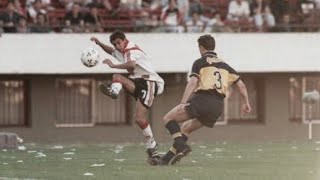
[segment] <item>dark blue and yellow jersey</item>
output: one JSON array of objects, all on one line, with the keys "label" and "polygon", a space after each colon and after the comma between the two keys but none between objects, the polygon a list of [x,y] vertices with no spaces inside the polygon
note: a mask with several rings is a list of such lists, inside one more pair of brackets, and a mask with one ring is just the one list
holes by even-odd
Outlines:
[{"label": "dark blue and yellow jersey", "polygon": [[208,92],[216,94],[222,97],[225,97],[226,95],[227,90],[229,86],[237,82],[240,78],[239,74],[231,67],[226,63],[222,61],[217,57],[216,53],[209,51],[211,52],[206,52],[202,57],[194,62],[192,67],[192,71],[190,77],[195,76],[199,78],[199,85],[197,89],[195,91],[196,93],[203,92]]}]

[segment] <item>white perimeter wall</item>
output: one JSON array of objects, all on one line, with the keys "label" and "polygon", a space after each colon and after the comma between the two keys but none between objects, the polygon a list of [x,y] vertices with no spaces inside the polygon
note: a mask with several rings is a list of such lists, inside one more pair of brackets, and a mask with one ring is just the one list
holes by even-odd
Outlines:
[{"label": "white perimeter wall", "polygon": [[[316,72],[320,71],[320,34],[313,33],[285,34],[212,34],[216,39],[216,51],[218,55],[240,72]],[[41,73],[45,74],[76,73],[111,73],[116,71],[101,64],[93,68],[87,68],[82,65],[80,61],[80,53],[84,48],[95,45],[89,41],[90,37],[95,36],[104,42],[109,44],[109,34],[12,34],[3,34],[0,38],[0,74],[24,74]],[[189,72],[193,61],[200,56],[197,45],[197,39],[200,34],[127,34],[127,38],[133,41],[143,49],[151,58],[157,72]],[[102,58],[110,57],[99,48]]]}]

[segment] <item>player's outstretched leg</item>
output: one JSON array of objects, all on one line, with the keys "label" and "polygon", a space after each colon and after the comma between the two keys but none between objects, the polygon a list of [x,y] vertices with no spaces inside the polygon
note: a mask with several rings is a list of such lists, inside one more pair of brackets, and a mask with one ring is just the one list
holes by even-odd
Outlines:
[{"label": "player's outstretched leg", "polygon": [[158,146],[157,142],[154,148],[147,148],[147,151],[146,151],[148,155],[147,160],[147,162],[151,165],[157,165],[157,163],[160,158],[160,156],[157,150],[158,150],[159,144]]},{"label": "player's outstretched leg", "polygon": [[166,125],[165,125],[168,130],[170,133],[174,141],[172,149],[173,149],[172,151],[175,155],[172,157],[168,163],[171,165],[174,164],[189,153],[191,152],[191,148],[186,144],[186,137],[183,133],[182,135],[179,124],[174,120],[171,120],[167,121]]},{"label": "player's outstretched leg", "polygon": [[[159,158],[157,158],[149,159],[149,163],[150,165],[154,165],[163,166],[172,165],[176,163],[184,156],[189,153],[185,150],[182,150],[182,152],[186,153],[185,155],[181,156],[182,154],[177,155],[177,150],[173,145],[168,152],[164,155]],[[188,139],[188,137],[184,134],[182,134],[183,140],[186,143]]]},{"label": "player's outstretched leg", "polygon": [[102,93],[112,98],[113,99],[117,99],[118,95],[118,94],[114,89],[116,88],[112,88],[112,84],[114,84],[109,81],[104,81],[100,84],[99,88]]},{"label": "player's outstretched leg", "polygon": [[192,151],[189,145],[185,144],[186,143],[182,144],[177,144],[177,142],[174,142],[174,148],[176,145],[177,152],[170,160],[168,163],[168,164],[173,165],[177,163],[177,162],[181,160],[181,158],[182,158],[187,155]]},{"label": "player's outstretched leg", "polygon": [[112,78],[112,82],[108,81],[103,81],[99,88],[102,93],[114,99],[116,99],[123,87],[127,92],[132,93],[134,93],[135,87],[134,83],[129,79],[119,74],[114,74]]},{"label": "player's outstretched leg", "polygon": [[141,130],[145,140],[146,152],[148,155],[147,159],[148,163],[152,165],[154,159],[159,159],[160,157],[157,150],[158,150],[158,145],[155,140],[151,127],[149,123],[146,119],[148,111],[148,110],[141,101],[142,100],[138,100],[136,106],[135,119],[136,123]]}]

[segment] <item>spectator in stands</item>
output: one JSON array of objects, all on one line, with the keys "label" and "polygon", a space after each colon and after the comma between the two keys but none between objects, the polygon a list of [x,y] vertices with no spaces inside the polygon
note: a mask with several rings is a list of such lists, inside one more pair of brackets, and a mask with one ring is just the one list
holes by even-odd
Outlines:
[{"label": "spectator in stands", "polygon": [[283,16],[286,14],[290,13],[289,10],[289,4],[288,0],[269,0],[269,5],[270,9],[273,14],[275,18],[276,22],[282,22],[283,20]]},{"label": "spectator in stands", "polygon": [[183,32],[183,28],[184,29],[181,25],[182,18],[180,13],[177,7],[176,2],[175,0],[169,0],[169,5],[162,10],[161,21],[162,23],[165,27],[165,31],[168,32]]},{"label": "spectator in stands", "polygon": [[299,3],[299,11],[303,14],[301,15],[308,16],[315,8],[315,2],[312,0],[300,0]]},{"label": "spectator in stands", "polygon": [[138,18],[137,20],[136,18],[135,25],[135,31],[138,32],[149,32],[150,30],[149,24],[150,18],[149,20],[150,14],[146,11],[142,10],[139,17]]},{"label": "spectator in stands", "polygon": [[109,0],[87,0],[86,2],[86,6],[90,8],[90,7],[95,6],[97,8],[105,9],[110,12],[110,11],[114,10],[113,9],[112,5]]},{"label": "spectator in stands", "polygon": [[271,28],[275,26],[276,24],[275,18],[271,11],[270,7],[268,6],[266,6],[264,10],[263,18],[265,23],[267,27],[267,28]]},{"label": "spectator in stands", "polygon": [[187,21],[185,26],[186,30],[185,31],[189,33],[198,33],[203,32],[204,28],[204,23],[205,22],[201,21],[200,16],[197,12],[193,12],[192,17],[193,18],[188,21]]},{"label": "spectator in stands", "polygon": [[[40,0],[41,4],[41,9],[48,10],[54,9],[53,8],[51,5],[51,1],[49,0]],[[36,0],[26,0],[26,7],[29,8],[34,5],[34,4]]]},{"label": "spectator in stands", "polygon": [[74,3],[72,6],[72,10],[66,13],[65,20],[66,27],[72,27],[72,31],[75,32],[83,32],[84,30],[84,21],[82,13],[80,11],[80,5],[78,3]]},{"label": "spectator in stands", "polygon": [[84,20],[86,28],[85,32],[103,32],[103,28],[101,26],[101,22],[100,18],[98,14],[98,8],[94,5],[93,4],[88,8],[90,8],[88,13],[85,15]]},{"label": "spectator in stands", "polygon": [[33,5],[28,8],[28,17],[31,18],[33,23],[36,23],[37,19],[37,15],[40,14],[45,14],[47,13],[45,9],[43,8],[42,1],[40,0],[35,0],[33,4]]},{"label": "spectator in stands", "polygon": [[190,18],[189,13],[189,1],[187,0],[176,0],[177,4],[177,8],[178,8],[182,17],[182,21],[185,22],[189,20],[190,19],[189,16]]},{"label": "spectator in stands", "polygon": [[13,2],[8,2],[6,10],[0,15],[0,25],[2,24],[4,32],[10,33],[14,33],[17,32],[16,25],[18,24],[20,17],[20,16],[15,10]]},{"label": "spectator in stands", "polygon": [[141,0],[120,0],[120,5],[119,9],[120,13],[124,13],[127,14],[128,19],[135,18],[137,13],[136,12],[141,10],[142,8]]},{"label": "spectator in stands", "polygon": [[232,32],[233,30],[224,23],[221,17],[220,13],[215,13],[212,19],[210,19],[206,25],[204,32],[206,33],[217,32]]},{"label": "spectator in stands", "polygon": [[151,17],[149,22],[149,26],[151,26],[151,32],[160,32],[161,29],[160,24],[159,17],[157,13],[153,13],[152,15],[151,13]]},{"label": "spectator in stands", "polygon": [[276,32],[292,32],[293,30],[291,23],[291,19],[290,14],[284,14],[281,22],[277,24],[277,27],[275,29]]},{"label": "spectator in stands", "polygon": [[77,4],[81,7],[82,7],[90,3],[92,1],[88,0],[59,0],[61,5],[68,11],[72,10],[73,4]]},{"label": "spectator in stands", "polygon": [[319,28],[316,26],[314,25],[319,25],[320,23],[320,13],[319,9],[316,8],[316,2],[313,0],[301,0],[300,3],[300,7],[299,11],[300,17],[301,18],[299,24],[301,23],[303,25],[302,30],[303,31],[308,31],[306,32],[315,31],[319,31]]},{"label": "spectator in stands", "polygon": [[153,2],[153,0],[142,0],[141,3],[142,8],[150,9],[151,6]]},{"label": "spectator in stands", "polygon": [[232,0],[229,4],[227,19],[231,21],[249,21],[250,11],[249,4],[247,0]]},{"label": "spectator in stands", "polygon": [[35,24],[30,28],[30,31],[33,33],[46,33],[51,32],[51,28],[48,23],[47,18],[48,17],[44,14],[39,13],[38,15],[37,13],[37,20]]},{"label": "spectator in stands", "polygon": [[258,31],[263,31],[263,27],[271,27],[275,26],[275,19],[269,8],[267,4],[264,0],[255,0],[251,5],[251,10],[255,25],[257,27]]},{"label": "spectator in stands", "polygon": [[140,0],[120,0],[120,9],[124,11],[140,10],[142,7],[142,1]]},{"label": "spectator in stands", "polygon": [[70,21],[65,21],[65,24],[63,28],[62,27],[62,32],[65,33],[73,33],[73,27],[71,25]]},{"label": "spectator in stands", "polygon": [[320,0],[313,0],[313,1],[315,4],[316,9],[318,9],[319,11],[320,7]]},{"label": "spectator in stands", "polygon": [[302,23],[308,18],[311,16],[315,9],[315,2],[314,4],[313,0],[300,0],[299,3],[299,12],[298,12],[300,20],[299,19],[300,23]]},{"label": "spectator in stands", "polygon": [[192,17],[192,14],[195,12],[199,14],[200,15],[202,15],[204,12],[204,8],[201,2],[199,1],[201,0],[190,0],[189,5],[189,17]]},{"label": "spectator in stands", "polygon": [[23,17],[20,17],[19,22],[17,26],[17,32],[20,33],[28,33],[30,32],[30,28],[27,26],[27,22],[25,17],[21,16]]},{"label": "spectator in stands", "polygon": [[25,16],[25,12],[22,6],[21,5],[20,1],[18,0],[12,0],[12,1],[14,5],[14,11],[20,15],[21,16]]}]

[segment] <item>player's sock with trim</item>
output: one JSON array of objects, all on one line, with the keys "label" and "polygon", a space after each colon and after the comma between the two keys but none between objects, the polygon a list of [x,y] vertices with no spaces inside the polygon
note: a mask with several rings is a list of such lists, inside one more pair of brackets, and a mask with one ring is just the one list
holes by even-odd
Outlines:
[{"label": "player's sock with trim", "polygon": [[155,147],[156,145],[156,141],[154,139],[152,131],[150,125],[148,124],[146,128],[142,129],[142,132],[145,138],[146,142],[146,147],[147,149],[151,149]]},{"label": "player's sock with trim", "polygon": [[143,136],[144,134],[145,140],[145,145],[147,149],[150,149],[155,148],[156,144],[156,140],[155,142],[151,127],[148,122],[149,121],[146,120],[142,121],[138,121],[136,122],[138,126],[139,126],[142,131]]},{"label": "player's sock with trim", "polygon": [[174,140],[174,141],[179,142],[185,142],[181,132],[179,124],[175,121],[174,120],[170,120],[165,126],[168,130]]},{"label": "player's sock with trim", "polygon": [[186,135],[182,133],[182,137],[185,143],[186,142],[188,141],[188,136],[186,136]]},{"label": "player's sock with trim", "polygon": [[121,83],[117,82],[113,82],[111,85],[111,89],[115,94],[119,94],[122,89],[122,87],[123,87]]}]

